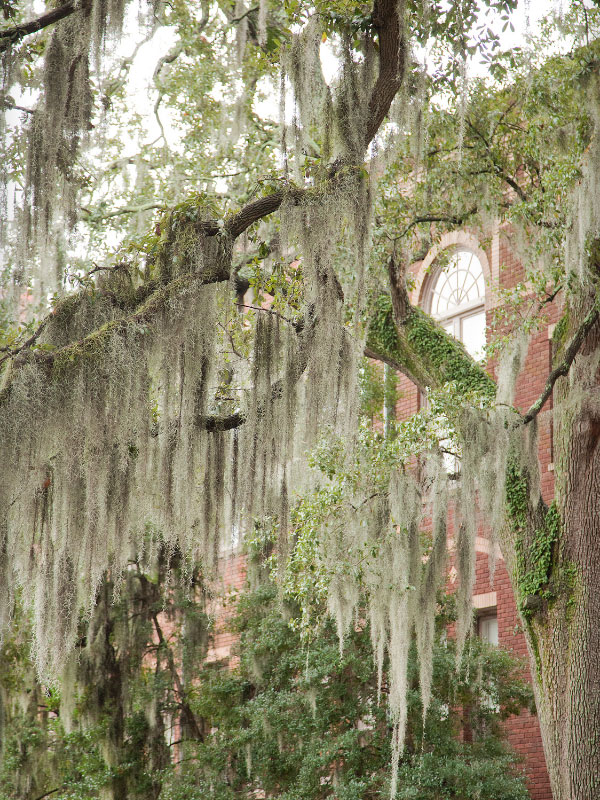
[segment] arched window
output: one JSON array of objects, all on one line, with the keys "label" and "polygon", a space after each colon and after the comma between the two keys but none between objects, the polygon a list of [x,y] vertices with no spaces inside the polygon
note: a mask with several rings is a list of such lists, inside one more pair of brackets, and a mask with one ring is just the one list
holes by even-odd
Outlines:
[{"label": "arched window", "polygon": [[445,266],[433,274],[426,302],[427,310],[439,321],[448,332],[464,343],[466,349],[476,359],[481,360],[484,356],[486,318],[485,317],[485,284],[483,268],[477,256],[469,250],[460,249],[453,252]]}]

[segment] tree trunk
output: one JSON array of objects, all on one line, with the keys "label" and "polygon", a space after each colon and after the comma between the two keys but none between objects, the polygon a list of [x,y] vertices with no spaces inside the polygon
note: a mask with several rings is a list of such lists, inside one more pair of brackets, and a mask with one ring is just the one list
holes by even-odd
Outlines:
[{"label": "tree trunk", "polygon": [[[596,323],[567,377],[560,380],[555,389],[554,432],[555,496],[560,518],[560,531],[553,549],[548,595],[540,609],[524,620],[530,655],[541,730],[554,800],[597,800],[600,796],[600,389],[597,379],[598,355],[600,351],[600,329]],[[581,319],[581,314],[571,313],[573,319]]]}]

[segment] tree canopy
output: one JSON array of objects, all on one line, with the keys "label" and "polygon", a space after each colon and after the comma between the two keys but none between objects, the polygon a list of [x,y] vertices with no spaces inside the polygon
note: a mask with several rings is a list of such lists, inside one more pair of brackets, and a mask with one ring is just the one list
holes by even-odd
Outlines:
[{"label": "tree canopy", "polygon": [[[269,540],[280,580],[302,603],[305,614],[326,602],[342,640],[365,603],[380,677],[388,654],[392,729],[393,777],[405,742],[411,630],[415,629],[423,713],[429,707],[437,590],[444,582],[449,482],[458,530],[457,647],[461,652],[470,627],[477,503],[484,512],[511,574],[531,653],[536,695],[555,798],[588,798],[600,779],[598,755],[579,733],[598,729],[596,510],[588,507],[597,481],[596,380],[598,333],[597,8],[576,1],[527,46],[503,52],[496,26],[509,26],[514,0],[466,0],[450,4],[416,0],[324,3],[158,3],[141,13],[139,41],[167,26],[175,44],[154,67],[156,141],[139,136],[140,113],[128,106],[127,77],[136,56],[122,57],[115,43],[135,17],[126,3],[84,0],[51,8],[35,18],[25,5],[7,4],[0,39],[3,63],[4,286],[0,436],[6,467],[0,472],[2,621],[9,628],[18,600],[33,619],[34,654],[41,676],[64,674],[109,576],[117,593],[133,564],[150,573],[165,548],[207,575],[217,568],[219,549],[233,534]],[[496,382],[429,316],[409,303],[407,269],[445,231],[466,225],[485,233],[493,222],[508,227],[527,279],[506,292],[489,354],[500,359]],[[360,386],[365,354],[406,375],[429,395],[429,408],[382,438],[360,422]],[[554,300],[564,309],[546,389],[529,410],[514,409],[514,385],[532,332]],[[554,390],[556,500],[549,508],[540,499],[535,427],[537,416]],[[461,461],[460,475],[447,475],[439,442],[450,440]],[[258,109],[261,93],[279,98],[279,124]],[[319,53],[329,46],[338,72],[326,81]],[[488,64],[487,78],[468,77],[472,56]],[[434,521],[424,555],[421,531],[424,513]],[[576,686],[586,686],[589,700],[581,709]],[[556,32],[563,46],[559,56],[551,49]]]}]

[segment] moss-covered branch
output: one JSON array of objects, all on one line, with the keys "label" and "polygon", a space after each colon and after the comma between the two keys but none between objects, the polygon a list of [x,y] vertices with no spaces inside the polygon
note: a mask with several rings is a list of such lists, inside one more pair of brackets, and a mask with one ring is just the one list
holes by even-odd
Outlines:
[{"label": "moss-covered branch", "polygon": [[423,390],[440,388],[449,382],[455,382],[463,393],[479,393],[488,397],[494,396],[496,388],[493,381],[481,366],[470,357],[463,345],[452,337],[428,315],[418,308],[409,306],[402,324],[397,325],[394,317],[391,298],[383,294],[375,302],[367,339],[367,355],[381,359],[400,371]]},{"label": "moss-covered branch", "polygon": [[[159,288],[154,287],[154,291],[131,313],[121,318],[109,321],[81,339],[54,350],[35,350],[33,356],[38,363],[45,366],[54,377],[64,373],[71,365],[78,364],[85,360],[96,359],[104,354],[105,349],[114,335],[124,334],[137,326],[142,334],[145,326],[149,325],[165,306],[168,300],[189,287],[213,283],[219,280],[226,280],[228,276],[219,276],[215,273],[206,278],[202,275],[184,275]],[[71,307],[81,300],[81,296],[73,296],[65,299],[65,305]],[[17,366],[28,361],[30,357],[23,353],[12,362]],[[58,313],[68,313],[63,309],[59,308]]]},{"label": "moss-covered branch", "polygon": [[229,415],[217,415],[203,416],[199,418],[198,423],[201,428],[209,432],[215,432],[232,430],[241,426],[246,422],[246,416],[240,412],[235,412]]}]

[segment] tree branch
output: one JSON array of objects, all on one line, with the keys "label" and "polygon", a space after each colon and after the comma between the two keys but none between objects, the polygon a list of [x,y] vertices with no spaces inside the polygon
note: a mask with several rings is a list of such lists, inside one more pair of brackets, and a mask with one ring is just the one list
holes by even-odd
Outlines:
[{"label": "tree branch", "polygon": [[231,430],[239,427],[246,422],[246,416],[239,411],[229,415],[199,416],[198,421],[199,427],[209,432],[215,432]]},{"label": "tree branch", "polygon": [[153,209],[165,209],[165,205],[154,201],[151,201],[137,206],[125,206],[115,210],[105,213],[98,213],[87,211],[87,209],[82,209],[86,215],[86,220],[91,221],[100,220],[112,218],[121,215],[133,213],[137,213]]},{"label": "tree branch", "polygon": [[477,212],[477,206],[473,206],[472,208],[460,215],[456,215],[439,213],[419,216],[411,221],[394,240],[397,240],[404,237],[411,229],[417,225],[425,223],[446,222],[456,225],[462,225],[466,219]]},{"label": "tree branch", "polygon": [[405,365],[385,354],[375,350],[368,346],[365,346],[363,353],[365,357],[379,361],[391,367],[394,371],[399,372],[406,376],[409,380],[419,387],[420,383],[419,381],[410,371]]},{"label": "tree branch", "polygon": [[379,74],[371,95],[368,110],[369,117],[367,123],[364,144],[365,150],[377,133],[403,81],[404,71],[405,42],[402,23],[397,0],[375,0],[373,12],[373,27],[379,32]]},{"label": "tree branch", "polygon": [[[43,800],[53,794],[59,791],[65,787],[61,786],[46,792],[43,794],[38,796],[35,800]],[[1,50],[1,46],[0,44],[0,48]]]},{"label": "tree branch", "polygon": [[181,678],[178,673],[171,648],[165,640],[156,612],[151,612],[151,616],[159,642],[160,647],[163,648],[166,655],[168,667],[178,695],[183,719],[188,725],[193,735],[193,738],[199,741],[203,741],[204,737],[201,730],[195,715],[186,699],[186,693]]},{"label": "tree branch", "polygon": [[[2,107],[13,110],[17,110],[31,115],[35,113],[35,110],[15,104],[6,99],[2,99],[0,102]],[[2,44],[0,41],[0,52],[2,49]]]},{"label": "tree branch", "polygon": [[186,698],[186,691],[176,666],[172,650],[165,638],[159,621],[157,612],[152,608],[152,598],[149,594],[149,582],[145,575],[140,570],[138,564],[138,576],[143,592],[149,603],[149,612],[159,643],[159,648],[162,648],[165,653],[168,667],[175,688],[179,697],[179,704],[181,708],[182,718],[184,722],[188,725],[193,737],[199,741],[204,741],[204,736],[195,715]]},{"label": "tree branch", "polygon": [[225,230],[232,238],[236,238],[255,222],[279,209],[287,194],[299,198],[304,194],[301,190],[295,189],[291,192],[284,190],[280,190],[250,203],[241,209],[238,213],[226,220],[224,224],[219,225],[219,221],[213,220],[201,223],[200,228],[202,233],[207,236],[214,236]]},{"label": "tree branch", "polygon": [[229,280],[229,270],[225,269],[206,274],[184,275],[173,280],[169,283],[151,292],[143,304],[137,307],[135,311],[129,315],[112,321],[105,324],[100,331],[96,330],[79,340],[52,351],[35,351],[35,357],[38,362],[51,367],[57,359],[65,358],[69,361],[69,356],[84,358],[98,351],[100,335],[108,337],[114,334],[124,333],[132,325],[148,324],[160,310],[169,296],[193,283],[198,283],[205,285]]},{"label": "tree branch", "polygon": [[37,18],[25,23],[6,29],[0,31],[0,51],[5,49],[16,42],[28,35],[39,31],[59,21],[77,11],[85,9],[85,2],[78,6],[75,0],[70,0],[62,6],[49,11]]},{"label": "tree branch", "polygon": [[237,24],[244,19],[250,14],[259,10],[259,6],[254,6],[245,11],[241,16],[234,18],[229,19],[230,24],[234,25]]},{"label": "tree branch", "polygon": [[6,353],[0,359],[0,365],[5,361],[16,356],[24,350],[31,347],[39,337],[45,328],[48,321],[48,317],[45,317],[31,336],[19,347],[16,350],[9,347],[0,348],[0,352]]},{"label": "tree branch", "polygon": [[533,420],[539,413],[551,394],[554,386],[559,377],[565,376],[568,374],[570,367],[584,342],[588,334],[600,316],[600,301],[597,300],[592,308],[585,317],[581,325],[577,330],[567,347],[562,361],[549,375],[543,390],[540,396],[522,418],[523,424],[527,424]]},{"label": "tree branch", "polygon": [[502,167],[493,156],[491,144],[479,129],[466,117],[467,124],[475,134],[484,143],[485,149],[492,165],[492,172],[505,181],[510,188],[512,188],[523,202],[527,201],[527,195],[522,188]]}]

